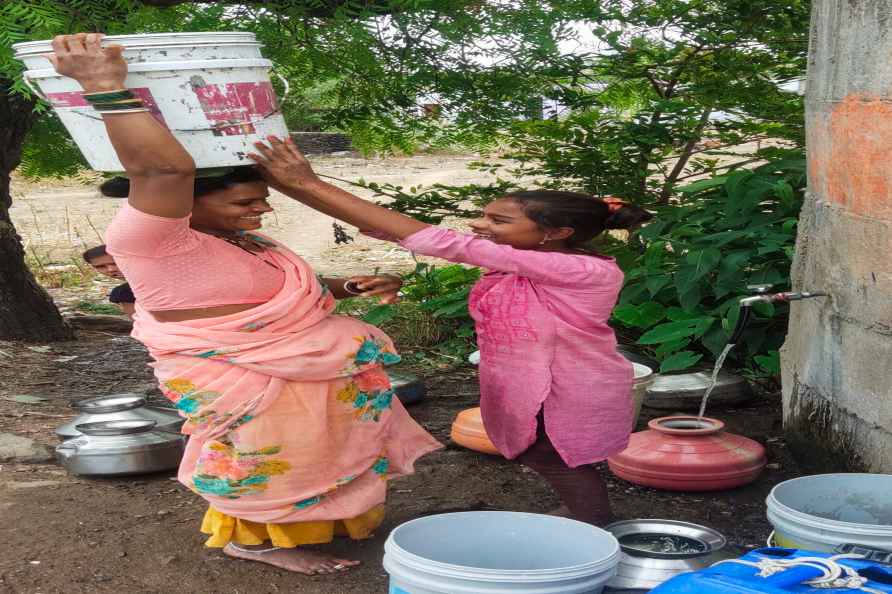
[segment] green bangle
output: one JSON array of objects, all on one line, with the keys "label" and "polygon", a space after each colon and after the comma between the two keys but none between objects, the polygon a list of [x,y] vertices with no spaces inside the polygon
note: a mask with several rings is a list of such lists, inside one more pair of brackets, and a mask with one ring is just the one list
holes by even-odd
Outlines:
[{"label": "green bangle", "polygon": [[145,107],[142,101],[139,100],[131,103],[111,103],[95,104],[92,106],[96,111],[103,112],[114,111]]},{"label": "green bangle", "polygon": [[120,100],[137,98],[129,89],[121,89],[113,91],[92,93],[86,93],[82,95],[85,100],[90,103],[99,103]]},{"label": "green bangle", "polygon": [[105,115],[112,115],[134,113],[148,113],[151,111],[147,108],[144,107],[140,108],[132,108],[116,110],[108,111],[99,111],[100,114]]}]

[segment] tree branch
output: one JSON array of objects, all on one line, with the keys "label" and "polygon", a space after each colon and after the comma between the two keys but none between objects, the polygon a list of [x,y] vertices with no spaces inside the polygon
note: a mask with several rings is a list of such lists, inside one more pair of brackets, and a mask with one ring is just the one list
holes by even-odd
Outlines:
[{"label": "tree branch", "polygon": [[712,110],[713,109],[709,108],[703,111],[695,129],[682,150],[675,165],[665,180],[659,196],[659,204],[668,204],[674,186],[679,175],[681,174],[690,158],[697,143],[702,137],[703,130],[708,123]]}]

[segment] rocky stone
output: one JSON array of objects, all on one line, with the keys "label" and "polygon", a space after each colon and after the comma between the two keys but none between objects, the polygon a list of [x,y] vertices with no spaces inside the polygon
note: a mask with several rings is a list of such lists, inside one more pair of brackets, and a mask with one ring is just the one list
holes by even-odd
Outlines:
[{"label": "rocky stone", "polygon": [[38,443],[31,439],[13,434],[9,433],[0,433],[0,462],[11,463],[43,463],[52,461],[54,457],[52,452],[48,447]]}]

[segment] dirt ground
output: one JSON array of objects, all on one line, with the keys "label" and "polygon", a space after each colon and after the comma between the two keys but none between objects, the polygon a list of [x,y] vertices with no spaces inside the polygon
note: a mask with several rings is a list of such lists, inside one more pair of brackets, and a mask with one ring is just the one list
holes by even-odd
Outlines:
[{"label": "dirt ground", "polygon": [[[198,526],[206,504],[167,474],[113,479],[90,479],[70,475],[54,464],[3,465],[0,475],[0,543],[0,591],[21,594],[71,594],[108,592],[161,593],[268,593],[298,591],[309,594],[368,594],[385,592],[387,579],[380,563],[387,532],[402,522],[428,514],[465,510],[500,509],[540,513],[555,508],[558,502],[541,479],[521,467],[495,457],[474,453],[449,443],[449,428],[456,414],[479,401],[475,368],[461,368],[426,378],[429,393],[423,401],[408,408],[412,416],[448,447],[421,459],[415,475],[392,482],[387,507],[388,519],[374,539],[358,543],[338,540],[333,547],[338,553],[356,556],[364,562],[358,570],[336,577],[302,577],[262,565],[230,560],[217,551],[204,548]],[[44,403],[27,405],[0,398],[0,430],[27,436],[49,445],[55,444],[54,428],[72,416],[68,404],[82,397],[128,391],[155,393],[143,347],[125,335],[111,332],[82,332],[77,342],[37,346],[0,343],[0,396],[27,394],[48,398]],[[768,445],[770,466],[755,484],[731,491],[702,494],[673,494],[635,486],[610,476],[609,487],[616,511],[621,518],[657,517],[691,521],[714,527],[724,534],[736,550],[759,546],[770,532],[763,501],[773,484],[797,475],[797,468],[787,454],[781,434],[778,397],[770,394],[746,408],[715,411],[731,429]],[[651,417],[645,408],[640,424]]]},{"label": "dirt ground", "polygon": [[[262,565],[230,560],[217,551],[204,548],[198,526],[206,504],[167,474],[114,479],[91,479],[69,475],[56,464],[4,464],[0,471],[0,593],[65,594],[117,592],[217,594],[299,592],[310,594],[378,594],[387,591],[387,577],[382,567],[383,545],[389,531],[402,522],[428,514],[465,510],[496,509],[543,512],[558,506],[557,500],[538,476],[502,459],[468,451],[449,443],[449,428],[458,411],[476,405],[479,396],[475,368],[463,367],[427,376],[428,397],[408,409],[414,418],[448,447],[420,460],[416,474],[391,483],[386,522],[374,538],[363,542],[337,541],[332,550],[362,560],[361,568],[339,576],[303,577]],[[156,395],[144,348],[125,334],[109,330],[82,331],[76,342],[39,345],[0,343],[0,432],[12,432],[54,446],[54,428],[73,416],[68,405],[72,400],[127,391]],[[723,532],[736,551],[761,545],[770,531],[763,499],[774,484],[798,474],[798,469],[787,453],[781,432],[779,395],[763,395],[749,407],[713,411],[734,431],[758,440],[768,447],[770,465],[755,484],[731,491],[702,494],[675,494],[638,487],[608,475],[611,495],[618,516],[625,518],[667,518],[702,523]],[[20,186],[13,217],[31,250],[60,263],[85,245],[93,245],[116,208],[116,202],[97,197],[91,188],[72,186]],[[304,254],[319,270],[328,273],[360,272],[374,266],[386,270],[405,270],[413,265],[408,254],[374,240],[358,239],[355,245],[334,248],[330,219],[311,212],[282,196],[272,197],[279,217],[270,221],[266,230]],[[465,183],[480,175],[464,170],[471,157],[426,156],[385,162],[346,158],[321,158],[318,167],[334,175],[397,183]],[[53,291],[58,302],[68,302],[80,295],[101,296],[109,285],[99,281],[76,291]],[[35,405],[8,400],[16,395],[33,395],[48,399]],[[645,408],[639,426],[653,416]]]}]

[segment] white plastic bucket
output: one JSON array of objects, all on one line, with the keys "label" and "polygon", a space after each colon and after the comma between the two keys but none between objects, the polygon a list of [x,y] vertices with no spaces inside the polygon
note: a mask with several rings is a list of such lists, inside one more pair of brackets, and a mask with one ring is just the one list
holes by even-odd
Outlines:
[{"label": "white plastic bucket", "polygon": [[[192,33],[106,37],[106,43],[118,43],[125,46],[124,56],[130,65],[125,85],[140,96],[156,118],[168,127],[191,155],[200,169],[252,164],[245,154],[254,150],[254,143],[273,133],[284,138],[288,133],[269,75],[271,62],[260,57],[259,45],[250,33]],[[99,171],[120,172],[123,168],[108,138],[102,118],[82,97],[80,85],[71,78],[58,75],[41,54],[51,51],[50,41],[15,44],[16,56],[32,68],[24,73],[25,80],[49,101],[92,168]]]},{"label": "white plastic bucket", "polygon": [[779,546],[831,553],[837,545],[852,543],[892,551],[892,475],[857,473],[837,473],[802,477],[782,482],[775,486],[767,498],[767,517],[775,529],[773,543]]},{"label": "white plastic bucket", "polygon": [[632,395],[633,401],[633,415],[634,423],[637,424],[641,409],[648,390],[655,380],[657,374],[649,367],[645,365],[637,363],[633,363],[634,379]]},{"label": "white plastic bucket", "polygon": [[402,524],[392,531],[385,544],[384,568],[390,575],[389,594],[599,594],[615,572],[620,558],[619,544],[613,535],[599,528],[569,519],[543,515],[512,512],[461,512],[424,517]]}]

